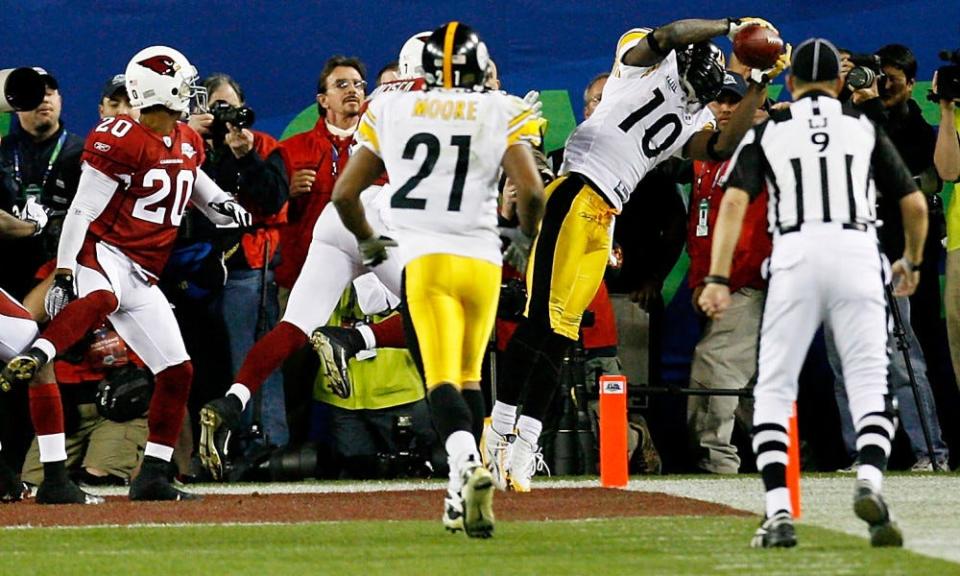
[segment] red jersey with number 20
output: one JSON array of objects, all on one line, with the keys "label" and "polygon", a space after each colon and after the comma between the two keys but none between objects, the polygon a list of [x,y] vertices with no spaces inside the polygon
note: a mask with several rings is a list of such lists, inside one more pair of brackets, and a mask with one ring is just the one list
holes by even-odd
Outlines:
[{"label": "red jersey with number 20", "polygon": [[158,277],[164,266],[177,235],[177,229],[192,194],[197,172],[204,160],[204,145],[201,137],[186,124],[178,123],[172,135],[162,136],[143,126],[129,116],[121,115],[114,118],[105,118],[87,137],[82,159],[92,167],[118,182],[118,187],[104,210],[90,225],[84,249],[92,242],[101,241],[118,249],[154,277]]}]

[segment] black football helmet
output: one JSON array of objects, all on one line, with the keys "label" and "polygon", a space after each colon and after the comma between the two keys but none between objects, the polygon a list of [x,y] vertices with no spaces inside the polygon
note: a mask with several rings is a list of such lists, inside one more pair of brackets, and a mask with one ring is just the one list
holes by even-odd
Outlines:
[{"label": "black football helmet", "polygon": [[469,26],[453,21],[438,28],[432,32],[423,49],[422,65],[427,86],[449,88],[482,89],[486,78],[490,61],[489,54],[486,46]]},{"label": "black football helmet", "polygon": [[690,45],[684,50],[677,50],[677,63],[680,76],[689,101],[705,105],[717,97],[723,85],[725,74],[725,58],[723,52],[713,43],[706,41]]}]

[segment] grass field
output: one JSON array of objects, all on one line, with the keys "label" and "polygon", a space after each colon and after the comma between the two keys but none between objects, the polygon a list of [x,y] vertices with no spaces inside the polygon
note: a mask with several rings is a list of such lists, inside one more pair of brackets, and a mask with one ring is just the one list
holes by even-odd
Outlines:
[{"label": "grass field", "polygon": [[[860,574],[960,574],[960,565],[943,558],[958,558],[960,477],[952,474],[891,477],[887,484],[888,498],[899,514],[910,550],[870,549],[864,525],[854,518],[849,506],[853,480],[848,476],[811,477],[804,480],[805,519],[798,524],[799,547],[788,550],[752,550],[746,546],[758,520],[739,517],[667,517],[539,522],[499,522],[493,540],[479,541],[443,532],[438,521],[340,522],[285,524],[100,527],[96,528],[10,528],[0,533],[0,574],[163,574],[367,574],[514,574]],[[753,511],[761,503],[758,478],[663,478],[632,481],[630,489],[696,497]],[[286,485],[293,491],[349,491],[351,486],[340,483]],[[367,492],[371,485],[356,487]]]}]

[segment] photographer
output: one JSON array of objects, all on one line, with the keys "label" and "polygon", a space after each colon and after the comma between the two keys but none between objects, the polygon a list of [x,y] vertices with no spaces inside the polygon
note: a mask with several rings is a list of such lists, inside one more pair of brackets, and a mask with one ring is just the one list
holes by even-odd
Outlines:
[{"label": "photographer", "polygon": [[[952,63],[940,68],[934,75],[931,92],[928,98],[938,102],[941,117],[934,155],[934,163],[941,178],[955,183],[960,177],[960,117],[957,106],[960,101],[960,49],[952,53],[942,53],[941,58]],[[944,289],[944,303],[949,344],[956,384],[960,387],[960,200],[957,196],[957,185],[954,183],[954,194],[947,210],[946,279]]]},{"label": "photographer", "polygon": [[0,242],[5,254],[4,266],[0,270],[0,286],[21,301],[35,284],[34,274],[43,263],[55,257],[63,217],[74,196],[80,173],[80,158],[84,139],[67,131],[61,121],[62,100],[57,80],[43,69],[38,69],[45,84],[45,97],[36,109],[16,113],[20,126],[0,142],[0,209],[16,215],[26,208],[29,198],[31,204],[36,203],[49,215],[49,221],[42,233],[34,237]]},{"label": "photographer", "polygon": [[[208,109],[192,115],[189,124],[204,137],[207,146],[205,163],[201,167],[220,187],[234,195],[242,206],[253,215],[253,229],[215,229],[205,218],[192,218],[193,237],[212,239],[214,256],[222,255],[227,277],[222,289],[213,296],[211,315],[222,319],[229,349],[230,376],[236,373],[255,340],[274,326],[278,316],[277,288],[274,278],[274,268],[278,262],[279,227],[286,223],[288,188],[284,169],[277,154],[270,155],[277,146],[276,140],[267,134],[249,129],[255,118],[254,112],[246,106],[242,89],[234,79],[225,74],[213,74],[203,81],[209,100]],[[282,376],[275,371],[261,393],[259,423],[269,445],[284,447],[289,439]],[[249,425],[254,418],[252,403],[244,417]]]},{"label": "photographer", "polygon": [[[937,208],[939,200],[935,193],[941,188],[932,162],[936,137],[933,129],[923,118],[919,106],[911,97],[917,70],[917,61],[907,46],[892,44],[883,47],[873,55],[857,55],[841,50],[841,73],[850,102],[887,133],[918,185],[928,198],[930,223],[923,263],[914,263],[921,271],[921,281],[914,298],[898,297],[894,300],[900,311],[911,363],[914,371],[938,464],[945,469],[949,451],[942,438],[933,395],[927,373],[927,361],[914,327],[921,333],[923,327],[939,321],[939,305],[935,309],[923,306],[925,302],[939,302],[938,272],[935,267],[939,257],[943,212]],[[920,471],[932,469],[918,410],[903,355],[891,340],[891,353],[888,381],[899,401],[901,420],[916,460],[913,470]],[[878,231],[881,248],[891,263],[903,254],[903,225],[898,203],[878,196],[877,214],[883,225]],[[830,330],[825,330],[828,355],[835,377],[835,391],[841,416],[842,433],[848,454],[854,455],[856,436],[850,417],[836,350]],[[911,324],[911,305],[915,310]]]}]

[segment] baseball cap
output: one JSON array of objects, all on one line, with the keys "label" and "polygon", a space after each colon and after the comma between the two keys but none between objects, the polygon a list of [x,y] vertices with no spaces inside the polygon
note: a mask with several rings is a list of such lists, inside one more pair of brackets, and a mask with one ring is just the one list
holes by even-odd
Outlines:
[{"label": "baseball cap", "polygon": [[58,82],[54,76],[53,76],[42,67],[33,67],[33,69],[39,73],[47,88],[54,90],[58,90],[59,86]]},{"label": "baseball cap", "polygon": [[719,93],[718,98],[720,94],[727,93],[733,94],[742,99],[745,95],[747,91],[747,83],[741,75],[735,72],[728,71],[725,74],[724,80]]},{"label": "baseball cap", "polygon": [[840,73],[840,56],[836,47],[826,39],[818,38],[811,38],[806,40],[793,50],[791,65],[792,75],[798,79],[810,82],[818,82],[836,80]]},{"label": "baseball cap", "polygon": [[109,79],[103,87],[101,93],[101,99],[110,98],[114,96],[118,91],[123,90],[126,94],[125,78],[125,74],[116,74]]}]

